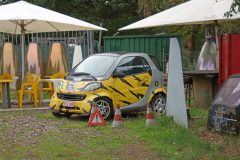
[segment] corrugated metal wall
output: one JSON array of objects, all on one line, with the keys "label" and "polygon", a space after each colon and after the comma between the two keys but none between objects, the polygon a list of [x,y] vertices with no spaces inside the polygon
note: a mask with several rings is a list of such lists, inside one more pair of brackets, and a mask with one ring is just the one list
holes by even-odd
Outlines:
[{"label": "corrugated metal wall", "polygon": [[182,37],[178,34],[163,34],[159,35],[146,35],[126,36],[125,36],[104,37],[104,52],[112,52],[116,51],[127,52],[138,52],[150,54],[155,56],[159,62],[163,71],[165,72],[166,68],[166,64],[168,60],[169,50],[170,38],[174,38],[176,37],[179,41],[181,47],[182,45]]},{"label": "corrugated metal wall", "polygon": [[221,86],[226,79],[231,75],[240,73],[240,50],[240,34],[224,34],[219,37],[219,68],[218,85]]}]

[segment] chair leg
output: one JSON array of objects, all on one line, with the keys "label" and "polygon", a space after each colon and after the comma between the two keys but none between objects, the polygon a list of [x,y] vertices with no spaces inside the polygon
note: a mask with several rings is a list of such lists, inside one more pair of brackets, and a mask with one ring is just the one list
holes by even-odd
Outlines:
[{"label": "chair leg", "polygon": [[38,105],[38,96],[37,92],[34,92],[33,95],[34,101],[34,105],[37,109]]},{"label": "chair leg", "polygon": [[23,96],[23,91],[19,90],[21,91],[18,91],[18,108],[21,109],[22,108]]},{"label": "chair leg", "polygon": [[38,102],[39,106],[42,104],[43,100],[43,96],[42,89],[39,87],[38,86],[37,92],[38,98]]}]

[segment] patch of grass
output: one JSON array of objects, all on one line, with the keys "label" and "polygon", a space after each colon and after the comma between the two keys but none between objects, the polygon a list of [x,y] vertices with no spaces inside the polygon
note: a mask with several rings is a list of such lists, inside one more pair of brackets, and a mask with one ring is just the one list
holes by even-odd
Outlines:
[{"label": "patch of grass", "polygon": [[[51,121],[58,122],[60,125],[57,130],[51,129],[29,141],[35,141],[36,143],[25,146],[18,145],[5,152],[4,155],[8,159],[15,159],[17,156],[17,159],[63,159],[96,159],[115,159],[115,151],[119,149],[132,139],[131,135],[126,134],[127,130],[123,128],[121,129],[111,129],[111,121],[108,121],[106,126],[100,127],[88,127],[87,119],[80,119],[77,117],[69,118],[58,118],[54,117],[51,113],[38,113],[33,116],[40,121],[43,120],[47,120]],[[23,115],[18,113],[14,116]],[[25,112],[26,115],[30,113]]]},{"label": "patch of grass", "polygon": [[53,116],[52,113],[48,112],[49,113],[41,114],[37,114],[36,117],[37,118],[41,120],[41,119],[48,120],[56,120],[56,117]]},{"label": "patch of grass", "polygon": [[42,159],[67,159],[68,157],[72,157],[72,156],[82,150],[78,147],[70,143],[66,143],[64,140],[68,135],[67,133],[59,132],[54,132],[50,131],[45,134],[39,137],[38,139],[38,143],[35,147],[31,147],[33,153]]},{"label": "patch of grass", "polygon": [[[126,124],[130,131],[132,133],[137,136],[141,139],[154,151],[160,156],[162,156],[168,159],[200,159],[204,158],[211,159],[219,159],[219,157],[226,157],[223,159],[231,159],[235,157],[227,157],[223,152],[224,143],[219,143],[213,144],[207,141],[202,140],[197,134],[199,128],[206,130],[205,126],[206,124],[206,119],[207,111],[203,110],[193,109],[191,113],[195,116],[204,116],[200,119],[196,120],[197,121],[195,125],[199,127],[197,127],[186,129],[180,126],[176,125],[171,117],[161,116],[156,118],[157,125],[150,127],[145,127],[145,119],[144,117],[136,119],[130,121],[126,121]],[[201,123],[198,122],[201,121]]]},{"label": "patch of grass", "polygon": [[[2,140],[7,128],[11,128],[11,126],[0,125],[0,150],[5,149],[4,154],[0,155],[0,159],[84,159],[101,159],[105,160],[117,158],[120,150],[129,145],[141,142],[141,145],[156,154],[159,158],[172,159],[182,159],[186,160],[199,159],[240,159],[239,150],[240,138],[238,137],[226,135],[219,135],[215,133],[211,133],[210,137],[206,137],[207,139],[200,134],[205,133],[210,133],[206,128],[207,112],[206,110],[198,109],[191,109],[191,117],[198,117],[190,121],[189,129],[185,129],[185,128],[175,124],[172,118],[164,116],[160,116],[156,117],[156,126],[145,127],[145,116],[141,114],[137,117],[128,117],[124,119],[124,128],[114,129],[111,126],[111,121],[108,121],[106,126],[98,127],[88,127],[88,119],[73,117],[69,119],[65,118],[56,118],[50,113],[41,112],[33,114],[32,112],[12,112],[0,113],[0,124],[3,124],[3,122],[12,118],[18,119],[18,117],[28,117],[32,116],[39,121],[49,122],[49,125],[52,125],[46,132],[38,131],[42,133],[30,139],[17,139],[18,143],[7,148],[3,145],[9,144],[9,140]],[[29,132],[26,127],[25,130]]]}]

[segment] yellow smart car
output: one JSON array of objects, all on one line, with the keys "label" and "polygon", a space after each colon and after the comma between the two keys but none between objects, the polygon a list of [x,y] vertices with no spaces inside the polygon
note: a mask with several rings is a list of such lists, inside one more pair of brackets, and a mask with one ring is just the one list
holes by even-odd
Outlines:
[{"label": "yellow smart car", "polygon": [[143,53],[103,53],[99,54],[95,54],[89,57],[77,65],[65,78],[59,85],[59,89],[52,97],[50,101],[50,108],[54,116],[65,116],[69,117],[73,114],[79,114],[90,113],[91,107],[88,101],[95,101],[104,119],[110,119],[113,115],[115,106],[119,105],[122,112],[138,111],[146,108],[147,103],[151,104],[155,112],[165,113],[166,99],[166,91],[163,86],[163,76],[159,66],[155,58]]}]

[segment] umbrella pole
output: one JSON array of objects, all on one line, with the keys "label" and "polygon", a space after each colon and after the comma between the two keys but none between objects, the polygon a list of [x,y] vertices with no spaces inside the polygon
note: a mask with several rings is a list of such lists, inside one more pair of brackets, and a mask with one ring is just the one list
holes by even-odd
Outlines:
[{"label": "umbrella pole", "polygon": [[22,61],[22,83],[24,79],[24,45],[25,35],[23,32],[21,35],[21,40],[22,44],[21,42],[21,47]]},{"label": "umbrella pole", "polygon": [[217,70],[219,70],[219,46],[218,35],[218,31],[219,27],[218,29],[219,25],[218,27],[218,21],[215,21],[215,27],[214,25],[215,29],[214,27],[215,31],[215,38],[216,42],[217,54],[216,60]]},{"label": "umbrella pole", "polygon": [[219,22],[215,21],[215,38],[216,42],[217,50],[219,50],[218,37],[218,23]]}]

